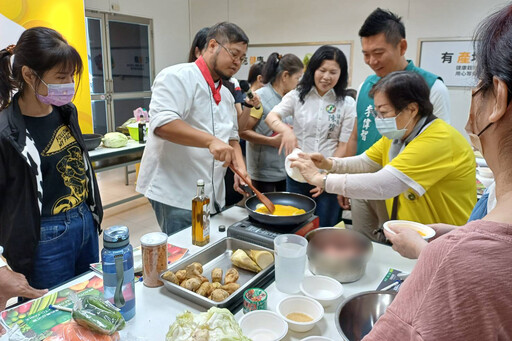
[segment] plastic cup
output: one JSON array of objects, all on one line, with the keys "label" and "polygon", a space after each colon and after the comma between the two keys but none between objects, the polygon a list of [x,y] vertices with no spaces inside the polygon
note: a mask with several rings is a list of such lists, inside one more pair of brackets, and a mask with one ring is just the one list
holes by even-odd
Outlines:
[{"label": "plastic cup", "polygon": [[274,238],[275,266],[275,281],[277,289],[283,293],[294,294],[300,292],[300,284],[304,278],[306,261],[307,240],[303,237],[293,234],[284,234]]}]

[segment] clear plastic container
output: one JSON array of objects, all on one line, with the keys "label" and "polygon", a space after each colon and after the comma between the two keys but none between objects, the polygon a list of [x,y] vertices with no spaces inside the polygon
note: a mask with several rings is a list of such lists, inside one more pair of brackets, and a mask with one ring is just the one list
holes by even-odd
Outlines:
[{"label": "clear plastic container", "polygon": [[163,286],[163,282],[160,279],[160,274],[167,269],[167,243],[168,235],[162,232],[152,232],[141,237],[143,272],[143,283],[148,287],[158,287]]}]

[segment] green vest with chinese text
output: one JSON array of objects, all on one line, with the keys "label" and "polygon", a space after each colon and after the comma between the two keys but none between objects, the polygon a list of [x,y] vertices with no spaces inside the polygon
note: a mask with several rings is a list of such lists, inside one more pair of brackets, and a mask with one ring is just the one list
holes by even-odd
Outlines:
[{"label": "green vest with chinese text", "polygon": [[[374,106],[374,99],[369,97],[369,93],[372,88],[381,78],[376,75],[371,75],[366,79],[361,88],[357,98],[357,151],[356,155],[361,154],[371,147],[375,142],[379,140],[381,136],[376,128],[372,113]],[[421,75],[425,79],[430,89],[438,78],[442,81],[441,77],[417,67],[414,64],[411,60],[408,60],[408,64],[404,71],[412,71]]]}]

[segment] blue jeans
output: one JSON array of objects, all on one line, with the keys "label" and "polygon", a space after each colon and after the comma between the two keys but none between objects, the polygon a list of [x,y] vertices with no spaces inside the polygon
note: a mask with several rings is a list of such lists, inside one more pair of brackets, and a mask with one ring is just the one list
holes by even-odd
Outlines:
[{"label": "blue jeans", "polygon": [[[330,227],[336,225],[339,221],[339,217],[341,209],[337,200],[337,195],[324,192],[321,195],[313,199],[316,203],[316,208],[315,213],[319,218],[319,223],[320,227]],[[288,192],[298,193],[310,197],[312,197],[310,190],[316,187],[306,183],[300,183],[287,176],[286,181],[286,188]]]},{"label": "blue jeans", "polygon": [[168,235],[174,234],[192,225],[192,211],[171,206],[164,204],[160,202],[149,199],[150,202],[155,212],[156,217],[160,227],[162,231]]},{"label": "blue jeans", "polygon": [[52,216],[41,218],[40,240],[37,247],[33,273],[29,280],[31,286],[41,289],[54,287],[89,270],[89,264],[99,262],[98,232],[89,207],[84,201],[78,206],[68,211]]}]

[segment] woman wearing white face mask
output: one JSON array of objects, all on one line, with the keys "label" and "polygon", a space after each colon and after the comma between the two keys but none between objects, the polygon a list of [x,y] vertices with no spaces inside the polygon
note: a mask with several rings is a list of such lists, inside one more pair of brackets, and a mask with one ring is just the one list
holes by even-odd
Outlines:
[{"label": "woman wearing white face mask", "polygon": [[[390,218],[417,221],[425,224],[438,223],[461,225],[466,222],[476,201],[475,160],[473,152],[465,138],[452,127],[432,114],[433,107],[429,100],[429,89],[422,77],[412,72],[402,71],[392,73],[380,80],[371,91],[375,104],[376,126],[383,137],[363,154],[354,157],[325,159],[321,154],[310,154],[292,163],[292,167],[298,167],[306,180],[311,184],[324,188],[327,192],[340,194],[349,198],[385,200]],[[320,174],[316,167],[341,174]],[[370,227],[360,232],[369,234],[377,227]],[[383,242],[386,238],[381,234],[378,239]]]},{"label": "woman wearing white face mask", "polygon": [[99,191],[78,122],[77,109],[71,102],[75,92],[75,75],[79,80],[82,69],[82,62],[78,53],[58,32],[48,28],[38,27],[25,30],[16,44],[0,51],[0,191],[2,198],[0,205],[0,243],[4,248],[4,255],[13,270],[24,275],[34,288],[47,288],[55,286],[88,270],[90,263],[97,262],[99,257],[98,242],[102,212]]}]

